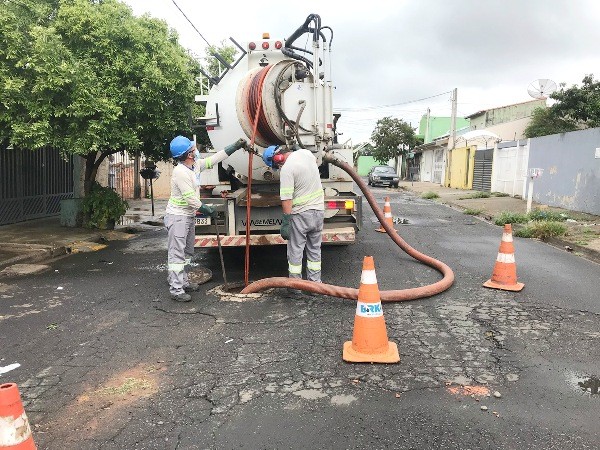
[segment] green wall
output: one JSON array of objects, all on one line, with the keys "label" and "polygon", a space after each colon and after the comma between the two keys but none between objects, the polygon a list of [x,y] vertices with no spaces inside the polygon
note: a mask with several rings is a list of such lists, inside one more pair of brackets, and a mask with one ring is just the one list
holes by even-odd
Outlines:
[{"label": "green wall", "polygon": [[380,163],[376,162],[374,158],[371,156],[360,156],[358,159],[358,172],[360,176],[366,176],[372,167],[373,167],[377,165],[381,165]]}]

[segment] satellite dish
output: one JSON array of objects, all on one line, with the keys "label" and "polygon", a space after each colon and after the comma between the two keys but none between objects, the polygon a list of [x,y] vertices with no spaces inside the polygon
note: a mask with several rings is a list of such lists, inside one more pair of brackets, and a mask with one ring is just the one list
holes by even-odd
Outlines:
[{"label": "satellite dish", "polygon": [[537,99],[547,99],[557,88],[557,84],[553,81],[549,79],[539,79],[534,81],[529,85],[527,90],[530,96]]}]

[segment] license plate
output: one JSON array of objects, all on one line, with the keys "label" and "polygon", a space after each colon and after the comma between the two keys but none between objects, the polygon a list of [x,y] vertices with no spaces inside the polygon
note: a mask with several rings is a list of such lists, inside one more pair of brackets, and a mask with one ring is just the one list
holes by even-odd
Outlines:
[{"label": "license plate", "polygon": [[202,217],[198,218],[195,218],[195,224],[198,225],[210,225],[211,223],[211,218],[209,217]]}]

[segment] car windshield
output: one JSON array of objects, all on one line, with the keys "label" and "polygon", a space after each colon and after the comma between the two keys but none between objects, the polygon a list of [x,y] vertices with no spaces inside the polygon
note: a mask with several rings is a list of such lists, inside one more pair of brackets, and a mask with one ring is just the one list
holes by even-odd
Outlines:
[{"label": "car windshield", "polygon": [[395,173],[394,169],[391,167],[378,167],[374,169],[374,173]]}]

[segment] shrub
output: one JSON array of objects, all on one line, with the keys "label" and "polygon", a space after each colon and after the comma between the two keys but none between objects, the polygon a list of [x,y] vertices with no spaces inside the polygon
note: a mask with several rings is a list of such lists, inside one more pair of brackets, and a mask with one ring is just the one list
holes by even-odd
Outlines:
[{"label": "shrub", "polygon": [[499,226],[502,226],[509,223],[511,224],[518,223],[525,223],[529,221],[528,217],[526,214],[510,212],[508,211],[503,211],[494,219],[494,223]]},{"label": "shrub", "polygon": [[435,199],[439,198],[439,195],[437,193],[430,191],[429,191],[422,194],[422,198],[427,199]]},{"label": "shrub", "polygon": [[550,210],[546,210],[534,209],[529,214],[529,219],[535,221],[550,221],[559,222],[564,221],[570,217],[566,214]]},{"label": "shrub", "polygon": [[116,192],[109,188],[102,186],[96,182],[92,187],[89,194],[85,198],[83,202],[84,226],[89,228],[112,229],[116,223],[126,212],[128,205]]},{"label": "shrub", "polygon": [[501,192],[493,192],[492,191],[491,196],[496,197],[508,197],[509,195],[509,194]]},{"label": "shrub", "polygon": [[538,239],[545,240],[551,237],[560,236],[564,235],[567,230],[566,226],[558,222],[550,221],[537,221],[530,224],[515,232],[515,236],[520,237],[529,238],[533,237]]},{"label": "shrub", "polygon": [[478,215],[484,210],[480,209],[478,209],[468,208],[464,210],[463,213],[469,215]]}]

